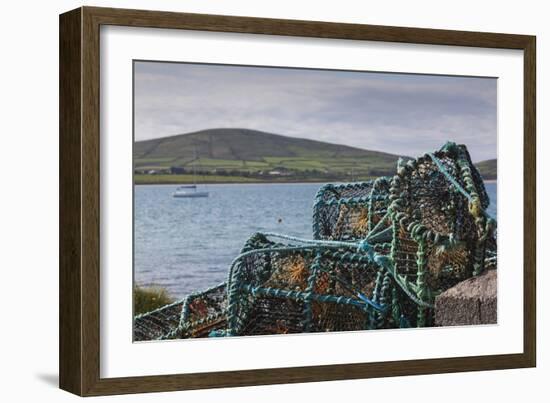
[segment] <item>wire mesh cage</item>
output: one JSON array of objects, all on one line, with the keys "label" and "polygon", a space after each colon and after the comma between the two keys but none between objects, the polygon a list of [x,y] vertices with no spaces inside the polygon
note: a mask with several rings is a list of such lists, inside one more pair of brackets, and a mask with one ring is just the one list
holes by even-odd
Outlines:
[{"label": "wire mesh cage", "polygon": [[206,290],[192,294],[183,299],[148,313],[136,316],[134,320],[134,341],[156,340],[176,338],[185,338],[206,337],[213,331],[225,328],[226,324],[225,312],[227,301],[226,285],[223,283]]},{"label": "wire mesh cage", "polygon": [[147,341],[162,338],[178,327],[180,321],[182,308],[184,301],[180,300],[172,304],[167,305],[156,310],[143,314],[135,316],[133,323],[133,337],[134,341]]},{"label": "wire mesh cage", "polygon": [[[304,246],[280,244],[271,241],[261,234],[257,234],[253,237],[259,249],[239,260],[233,268],[229,282],[228,313],[228,335],[250,335],[354,330],[361,330],[384,326],[384,322],[378,319],[387,309],[379,303],[382,295],[382,280],[379,267],[365,254],[357,253],[354,248],[325,249],[314,246]],[[384,287],[389,288],[389,278]]]},{"label": "wire mesh cage", "polygon": [[328,184],[320,188],[316,196],[313,212],[313,238],[318,239],[343,240],[352,240],[364,238],[385,215],[389,204],[389,194],[390,182],[388,177],[382,177],[370,181],[338,185]]},{"label": "wire mesh cage", "polygon": [[[487,247],[496,251],[495,221],[486,214],[489,201],[481,176],[471,161],[470,156],[465,146],[448,143],[440,150],[409,161],[399,161],[397,174],[392,178],[390,192],[392,202],[390,206],[393,234],[391,258],[396,272],[413,285],[418,298],[431,303],[438,294],[471,276],[481,273],[485,268],[485,262]],[[417,325],[431,325],[432,310],[421,310]]]}]

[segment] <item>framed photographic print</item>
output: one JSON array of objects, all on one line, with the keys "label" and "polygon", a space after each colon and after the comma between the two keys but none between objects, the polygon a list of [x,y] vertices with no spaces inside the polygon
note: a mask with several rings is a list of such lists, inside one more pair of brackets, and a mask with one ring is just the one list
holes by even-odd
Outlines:
[{"label": "framed photographic print", "polygon": [[60,388],[82,396],[528,367],[536,365],[535,284],[535,36],[83,7],[60,15]]}]

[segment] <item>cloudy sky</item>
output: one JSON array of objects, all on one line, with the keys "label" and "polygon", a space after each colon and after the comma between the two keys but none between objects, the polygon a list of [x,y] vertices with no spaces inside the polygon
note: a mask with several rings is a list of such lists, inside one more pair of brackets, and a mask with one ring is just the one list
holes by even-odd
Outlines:
[{"label": "cloudy sky", "polygon": [[135,62],[135,141],[214,128],[246,128],[265,131],[288,136],[312,139],[411,156],[416,156],[438,148],[448,140],[468,145],[474,161],[496,158],[496,105],[497,79],[478,78],[319,70],[148,62]]}]

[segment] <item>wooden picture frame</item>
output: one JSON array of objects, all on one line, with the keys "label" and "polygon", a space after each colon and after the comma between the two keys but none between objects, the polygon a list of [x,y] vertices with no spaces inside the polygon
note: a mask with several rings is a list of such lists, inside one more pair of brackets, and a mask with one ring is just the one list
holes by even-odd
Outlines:
[{"label": "wooden picture frame", "polygon": [[[83,7],[60,15],[60,304],[60,388],[82,396],[179,390],[335,380],[532,367],[536,365],[536,290],[535,286],[536,224],[536,149],[535,145],[536,77],[535,36],[366,25],[177,13],[152,11]],[[524,306],[523,353],[496,355],[316,366],[117,378],[100,378],[100,317],[99,313],[100,273],[100,218],[99,75],[100,29],[102,25],[160,28],[342,39],[507,49],[518,49],[524,51],[524,235],[523,300]]]}]

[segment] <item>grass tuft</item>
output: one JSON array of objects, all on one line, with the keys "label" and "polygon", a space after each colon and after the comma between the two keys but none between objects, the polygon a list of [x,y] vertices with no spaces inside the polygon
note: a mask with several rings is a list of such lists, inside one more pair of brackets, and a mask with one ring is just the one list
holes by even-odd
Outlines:
[{"label": "grass tuft", "polygon": [[134,307],[134,315],[146,313],[171,303],[174,302],[173,298],[168,294],[167,290],[161,287],[149,287],[135,286],[133,291]]}]

